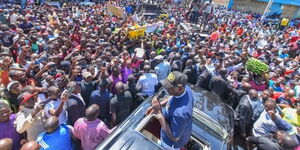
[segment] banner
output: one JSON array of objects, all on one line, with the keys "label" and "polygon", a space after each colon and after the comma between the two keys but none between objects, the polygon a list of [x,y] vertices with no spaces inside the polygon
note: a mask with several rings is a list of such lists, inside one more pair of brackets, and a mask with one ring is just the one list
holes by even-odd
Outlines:
[{"label": "banner", "polygon": [[146,33],[151,33],[155,31],[157,29],[158,30],[162,30],[164,26],[164,22],[159,22],[154,24],[148,25],[146,27]]},{"label": "banner", "polygon": [[230,0],[213,0],[213,4],[224,6],[227,8],[229,1]]},{"label": "banner", "polygon": [[144,36],[146,28],[145,30],[145,27],[141,27],[143,28],[136,29],[128,32],[128,36],[130,39],[134,39],[141,36]]},{"label": "banner", "polygon": [[124,12],[122,8],[121,10],[121,8],[111,4],[107,4],[107,8],[109,12],[110,12],[114,15],[122,18],[124,17]]}]

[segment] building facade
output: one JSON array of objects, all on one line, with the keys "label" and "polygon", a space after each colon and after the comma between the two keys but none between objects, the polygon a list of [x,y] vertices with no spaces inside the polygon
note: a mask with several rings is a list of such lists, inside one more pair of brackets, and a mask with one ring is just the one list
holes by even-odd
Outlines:
[{"label": "building facade", "polygon": [[[300,0],[273,0],[273,3],[269,11],[268,15],[279,14],[281,14],[281,17],[298,18],[300,18]],[[232,5],[228,5],[230,9],[231,8],[236,9],[244,11],[248,11],[255,12],[263,14],[264,11],[269,1],[270,0],[231,0]]]}]

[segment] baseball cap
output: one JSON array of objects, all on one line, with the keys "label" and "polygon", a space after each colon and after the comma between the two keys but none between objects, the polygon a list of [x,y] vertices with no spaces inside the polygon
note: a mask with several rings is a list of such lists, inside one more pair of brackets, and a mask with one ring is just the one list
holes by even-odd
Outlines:
[{"label": "baseball cap", "polygon": [[12,90],[12,86],[16,84],[20,84],[21,83],[17,81],[13,81],[9,83],[7,87],[8,91],[11,92]]},{"label": "baseball cap", "polygon": [[161,82],[164,88],[180,87],[184,87],[187,83],[187,78],[182,72],[176,71],[171,72],[169,75],[168,75],[166,79],[162,80]]},{"label": "baseball cap", "polygon": [[92,74],[89,72],[84,72],[83,75],[84,78],[92,77]]},{"label": "baseball cap", "polygon": [[35,94],[32,94],[28,92],[23,92],[25,93],[20,94],[17,99],[18,99],[19,106],[20,105],[21,105],[31,99]]}]

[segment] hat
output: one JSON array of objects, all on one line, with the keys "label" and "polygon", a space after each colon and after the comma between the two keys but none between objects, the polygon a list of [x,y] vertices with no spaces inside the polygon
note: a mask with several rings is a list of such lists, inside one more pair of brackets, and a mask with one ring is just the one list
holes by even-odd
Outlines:
[{"label": "hat", "polygon": [[61,63],[61,67],[69,67],[71,65],[70,61],[62,61]]},{"label": "hat", "polygon": [[8,108],[10,110],[11,109],[8,102],[4,100],[1,99],[0,102],[0,109],[4,108]]},{"label": "hat", "polygon": [[187,83],[187,78],[182,72],[176,71],[174,71],[170,73],[167,78],[161,81],[162,84],[164,88],[180,87],[184,87]]},{"label": "hat", "polygon": [[10,93],[12,89],[11,89],[13,85],[18,84],[19,84],[21,83],[17,81],[13,81],[9,83],[7,87],[7,88]]},{"label": "hat", "polygon": [[163,60],[163,56],[161,55],[156,56],[154,59],[157,60]]},{"label": "hat", "polygon": [[84,72],[83,75],[84,78],[92,77],[92,74],[89,72]]},{"label": "hat", "polygon": [[17,99],[18,99],[19,106],[20,105],[21,105],[31,99],[35,94],[32,94],[28,92],[23,92],[25,93],[20,94]]}]

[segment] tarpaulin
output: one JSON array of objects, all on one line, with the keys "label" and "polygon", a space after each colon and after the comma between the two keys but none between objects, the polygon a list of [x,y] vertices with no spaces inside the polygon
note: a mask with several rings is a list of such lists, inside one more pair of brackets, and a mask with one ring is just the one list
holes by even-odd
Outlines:
[{"label": "tarpaulin", "polygon": [[[300,6],[300,0],[273,0],[273,3],[278,3],[287,5],[291,5]],[[256,0],[258,1],[269,2],[269,0]]]}]

